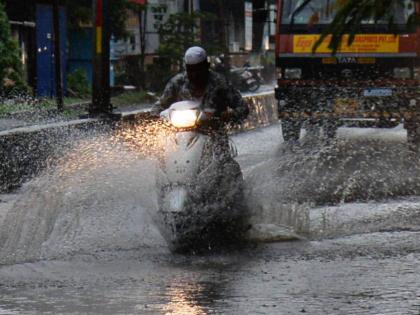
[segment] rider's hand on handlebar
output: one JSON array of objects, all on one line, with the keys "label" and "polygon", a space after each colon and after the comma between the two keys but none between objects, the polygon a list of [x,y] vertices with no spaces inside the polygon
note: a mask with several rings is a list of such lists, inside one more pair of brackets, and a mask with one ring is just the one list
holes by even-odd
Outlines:
[{"label": "rider's hand on handlebar", "polygon": [[165,110],[161,112],[160,112],[159,116],[162,120],[167,121],[169,121],[170,117],[169,116],[169,109],[167,109]]},{"label": "rider's hand on handlebar", "polygon": [[215,112],[211,111],[203,110],[205,111],[201,111],[197,119],[197,124],[200,126],[204,126],[208,124],[213,120],[214,120],[214,113]]}]

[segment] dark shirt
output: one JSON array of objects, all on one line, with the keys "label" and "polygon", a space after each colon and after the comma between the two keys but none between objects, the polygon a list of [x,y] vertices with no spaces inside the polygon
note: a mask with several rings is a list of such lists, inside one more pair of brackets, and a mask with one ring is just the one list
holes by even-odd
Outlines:
[{"label": "dark shirt", "polygon": [[166,86],[161,97],[153,106],[152,111],[156,113],[164,110],[170,107],[170,105],[176,102],[186,100],[192,100],[199,101],[203,109],[215,109],[214,117],[221,118],[223,113],[227,111],[229,107],[232,111],[231,115],[231,121],[236,122],[241,122],[249,115],[249,108],[239,92],[234,88],[220,75],[212,71],[210,71],[208,82],[204,91],[202,92],[195,91],[193,86],[189,81],[186,73],[180,73],[171,79]]}]

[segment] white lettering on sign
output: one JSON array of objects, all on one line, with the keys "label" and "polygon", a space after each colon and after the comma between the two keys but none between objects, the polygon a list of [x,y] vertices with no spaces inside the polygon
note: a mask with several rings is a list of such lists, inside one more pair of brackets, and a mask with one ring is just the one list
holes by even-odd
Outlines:
[{"label": "white lettering on sign", "polygon": [[357,59],[354,57],[339,57],[338,59],[338,63],[345,64],[350,64],[357,63]]}]

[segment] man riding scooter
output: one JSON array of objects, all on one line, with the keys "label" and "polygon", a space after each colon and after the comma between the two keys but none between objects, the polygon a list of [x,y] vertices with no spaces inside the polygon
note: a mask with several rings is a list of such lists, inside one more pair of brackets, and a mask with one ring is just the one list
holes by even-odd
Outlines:
[{"label": "man riding scooter", "polygon": [[249,109],[239,92],[234,88],[223,78],[218,74],[210,70],[210,65],[207,59],[207,53],[202,47],[194,46],[187,50],[184,57],[186,71],[177,75],[170,80],[166,86],[161,97],[154,105],[151,112],[156,115],[170,107],[170,105],[176,102],[186,100],[198,101],[204,109],[214,112],[211,118],[205,122],[217,136],[219,145],[224,153],[228,157],[229,146],[225,128],[228,123],[240,123],[249,115]]},{"label": "man riding scooter", "polygon": [[158,179],[158,210],[155,217],[155,221],[172,251],[179,252],[211,248],[238,238],[245,230],[246,211],[243,205],[243,176],[239,165],[234,159],[234,153],[225,128],[227,124],[240,122],[247,117],[249,110],[238,91],[229,86],[226,80],[210,70],[206,52],[201,47],[191,47],[185,55],[186,72],[176,75],[167,85],[162,96],[153,108],[153,113],[161,116],[174,128],[172,133],[167,137],[163,152],[164,157],[160,167]]}]

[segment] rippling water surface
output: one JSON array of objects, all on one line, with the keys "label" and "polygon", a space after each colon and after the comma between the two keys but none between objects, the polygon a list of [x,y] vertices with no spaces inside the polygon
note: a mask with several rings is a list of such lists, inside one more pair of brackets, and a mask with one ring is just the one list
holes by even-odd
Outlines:
[{"label": "rippling water surface", "polygon": [[417,164],[413,164],[405,148],[404,131],[398,128],[388,132],[340,130],[338,141],[327,146],[309,140],[297,148],[289,148],[280,143],[280,126],[275,126],[234,137],[247,184],[247,203],[253,213],[252,222],[265,228],[256,237],[263,241],[274,241],[280,236],[272,228],[301,235],[302,240],[277,243],[251,242],[242,248],[227,248],[216,253],[200,256],[171,254],[149,216],[156,210],[156,161],[123,142],[99,137],[78,143],[55,168],[27,184],[14,196],[5,196],[0,204],[0,263],[0,314],[65,313],[127,314],[302,314],[420,314],[419,244],[420,198],[416,197],[420,187]]}]

